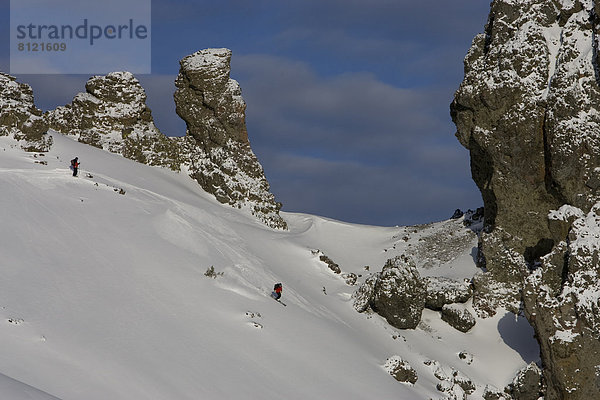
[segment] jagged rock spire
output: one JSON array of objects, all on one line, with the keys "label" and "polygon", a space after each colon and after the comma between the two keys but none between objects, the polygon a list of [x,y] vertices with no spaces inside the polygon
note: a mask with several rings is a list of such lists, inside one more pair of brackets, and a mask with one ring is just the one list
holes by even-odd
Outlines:
[{"label": "jagged rock spire", "polygon": [[272,227],[286,229],[286,224],[279,214],[280,204],[275,202],[262,168],[251,148],[245,122],[245,113],[246,105],[241,95],[241,90],[238,83],[229,77],[231,53],[229,49],[205,49],[183,58],[180,62],[180,70],[176,82],[177,89],[174,96],[177,114],[186,122],[187,128],[186,137],[187,151],[190,156],[188,168],[192,177],[208,192],[213,194],[219,201],[236,207],[247,208],[260,219]]}]

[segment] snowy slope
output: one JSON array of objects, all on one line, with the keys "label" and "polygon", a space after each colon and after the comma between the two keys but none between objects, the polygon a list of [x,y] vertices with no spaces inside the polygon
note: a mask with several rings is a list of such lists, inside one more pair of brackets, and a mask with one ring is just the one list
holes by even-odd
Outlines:
[{"label": "snowy slope", "polygon": [[[415,330],[397,331],[376,315],[358,314],[349,299],[354,289],[318,259],[317,248],[337,262],[343,271],[366,275],[365,267],[379,271],[386,259],[405,252],[429,231],[444,232],[452,221],[411,229],[412,238],[402,239],[408,228],[387,228],[355,225],[304,214],[283,214],[291,229],[287,232],[271,230],[240,210],[219,204],[186,175],[146,166],[55,134],[52,150],[43,156],[22,152],[8,137],[0,137],[0,268],[0,397],[14,399],[262,399],[276,397],[292,399],[414,399],[445,398],[435,387],[439,381],[427,360],[436,360],[444,370],[457,369],[477,383],[477,391],[469,398],[479,398],[486,384],[503,388],[520,368],[537,358],[537,347],[527,322],[508,314],[479,321],[468,334],[459,333],[441,320],[437,312],[424,310],[422,324]],[[471,255],[474,241],[449,260],[421,263],[421,275],[471,277],[476,271]],[[383,368],[387,358],[398,354],[415,368],[420,378],[415,385],[397,383]],[[267,296],[275,282],[283,282],[285,308]],[[77,155],[82,167],[79,178],[72,177],[67,163]],[[470,365],[456,356],[463,350],[474,356]],[[213,279],[203,275],[211,265],[220,276]]]}]

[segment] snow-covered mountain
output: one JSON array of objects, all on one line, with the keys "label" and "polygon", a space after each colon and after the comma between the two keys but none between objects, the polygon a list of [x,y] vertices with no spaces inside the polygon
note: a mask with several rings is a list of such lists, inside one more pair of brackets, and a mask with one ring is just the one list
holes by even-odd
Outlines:
[{"label": "snow-covered mountain", "polygon": [[[0,398],[81,400],[110,399],[377,399],[482,398],[496,398],[520,369],[539,358],[539,350],[527,320],[501,310],[493,317],[480,320],[465,334],[442,321],[440,312],[425,308],[416,329],[396,329],[374,312],[357,313],[352,296],[362,282],[396,256],[410,255],[421,278],[429,276],[471,279],[478,270],[474,261],[478,239],[460,218],[418,227],[379,227],[350,224],[310,215],[282,213],[290,229],[274,230],[255,219],[248,210],[222,205],[186,174],[141,164],[50,131],[54,144],[48,153],[25,153],[10,136],[0,137],[0,213],[2,224],[0,244]],[[405,362],[417,376],[415,384],[398,382],[388,371]],[[268,296],[275,282],[283,282],[283,307]],[[77,155],[81,163],[80,177],[71,176],[68,161]],[[330,269],[333,260],[340,270],[339,275]],[[352,286],[351,273],[359,280]],[[470,301],[463,308],[472,312]]]},{"label": "snow-covered mountain", "polygon": [[[146,92],[134,75],[128,72],[114,72],[104,76],[92,76],[85,85],[86,91],[76,95],[71,103],[47,112],[43,118],[29,115],[35,112],[32,90],[28,85],[18,83],[8,75],[0,74],[0,83],[10,82],[5,91],[0,84],[0,109],[10,111],[12,118],[4,118],[0,113],[0,135],[15,132],[13,136],[20,134],[23,138],[21,146],[32,151],[45,151],[50,145],[43,146],[40,137],[50,128],[60,133],[74,137],[80,142],[120,154],[127,158],[149,165],[166,167],[176,171],[185,171],[207,192],[213,194],[218,201],[233,207],[249,209],[256,217],[272,228],[286,229],[286,223],[279,215],[282,204],[275,201],[262,167],[251,147],[245,121],[246,104],[242,97],[240,85],[230,77],[230,63],[232,52],[228,49],[205,49],[183,58],[180,62],[180,71],[175,83],[177,89],[174,94],[177,114],[186,122],[185,136],[177,137],[184,132],[169,132],[170,136],[163,135],[154,124],[151,111],[146,103]],[[31,124],[16,123],[28,118],[39,118],[43,126],[38,126],[37,136],[25,132]],[[32,135],[36,146],[31,150]],[[14,115],[21,117],[16,122]],[[11,107],[15,102],[19,108]]]}]

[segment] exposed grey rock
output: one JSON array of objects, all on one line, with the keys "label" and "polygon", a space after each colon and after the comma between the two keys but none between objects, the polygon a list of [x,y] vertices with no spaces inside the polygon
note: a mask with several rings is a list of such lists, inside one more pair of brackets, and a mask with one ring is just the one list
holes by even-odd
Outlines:
[{"label": "exposed grey rock", "polygon": [[52,144],[52,137],[46,134],[48,130],[48,125],[42,116],[42,111],[35,107],[34,102],[33,92],[30,86],[26,84],[17,82],[15,77],[0,72],[0,136],[11,135],[15,140],[19,141],[20,146],[26,151],[37,152],[45,152],[49,150]]},{"label": "exposed grey rock", "polygon": [[369,307],[373,299],[375,290],[375,286],[380,274],[381,273],[376,273],[368,276],[363,284],[359,286],[357,290],[353,293],[352,297],[353,301],[353,308],[360,313],[366,311]]},{"label": "exposed grey rock", "polygon": [[512,395],[513,400],[539,400],[541,389],[541,379],[542,373],[538,366],[535,363],[531,363],[519,371],[513,381],[506,390]]},{"label": "exposed grey rock", "polygon": [[418,376],[416,372],[410,365],[407,361],[403,360],[400,356],[392,356],[385,361],[384,369],[398,381],[405,383],[414,384],[418,381]]},{"label": "exposed grey rock", "polygon": [[435,310],[440,310],[444,305],[454,303],[463,303],[469,300],[472,295],[472,288],[469,280],[458,281],[453,279],[442,277],[426,277],[425,279],[427,293],[425,307]]},{"label": "exposed grey rock", "polygon": [[441,315],[443,320],[449,324],[456,329],[462,332],[467,332],[477,323],[474,317],[464,306],[457,304],[447,304],[442,307]]},{"label": "exposed grey rock", "polygon": [[506,393],[505,393],[490,385],[486,385],[486,386],[483,393],[483,399],[486,400],[511,400],[511,396]]},{"label": "exposed grey rock", "polygon": [[[486,271],[475,281],[474,306],[481,316],[492,315],[497,307],[504,306],[516,311],[522,299],[526,313],[535,330],[541,349],[546,399],[581,399],[600,398],[600,385],[596,370],[600,345],[597,336],[599,254],[595,244],[597,207],[600,197],[598,181],[600,174],[600,82],[598,40],[600,6],[597,1],[494,0],[484,34],[476,36],[465,60],[465,77],[451,106],[451,115],[457,127],[457,138],[470,151],[472,175],[482,194],[485,208],[485,227],[480,240]],[[569,216],[558,218],[550,210],[565,211],[565,207],[577,207],[585,217]],[[498,285],[505,290],[500,297],[494,288]]]},{"label": "exposed grey rock", "polygon": [[251,149],[245,123],[245,113],[246,105],[241,95],[241,90],[237,82],[229,77],[231,53],[229,49],[205,49],[183,58],[180,62],[180,71],[175,83],[177,88],[174,96],[177,114],[186,122],[187,130],[184,151],[189,157],[187,168],[194,179],[209,193],[213,194],[218,201],[238,208],[247,208],[258,218],[271,227],[284,229],[288,226],[278,213],[282,205],[276,202],[265,177],[262,167]]},{"label": "exposed grey rock", "polygon": [[472,380],[460,371],[454,369],[453,374],[453,379],[455,384],[461,387],[464,392],[469,395],[476,391],[476,387]]},{"label": "exposed grey rock", "polygon": [[522,285],[520,282],[508,281],[510,282],[503,282],[497,279],[498,275],[495,276],[489,273],[477,273],[472,280],[474,290],[473,293],[473,307],[477,314],[483,318],[495,315],[498,306],[503,305],[509,310],[516,313],[519,311],[520,301],[520,292]]},{"label": "exposed grey rock", "polygon": [[483,227],[484,207],[479,207],[474,211],[469,209],[465,214],[463,220],[463,224],[468,227],[472,227],[479,232]]},{"label": "exposed grey rock", "polygon": [[426,288],[412,260],[404,256],[400,256],[388,260],[382,270],[376,282],[371,303],[371,308],[380,315],[384,317],[391,325],[400,329],[415,329],[421,318],[421,314],[425,304]]},{"label": "exposed grey rock", "polygon": [[[455,260],[460,255],[472,251],[473,247],[477,244],[478,237],[473,227],[467,227],[463,224],[464,218],[468,218],[468,211],[462,218],[445,221],[442,223],[428,224],[411,227],[406,227],[395,236],[398,240],[393,248],[398,247],[404,248],[404,254],[414,259],[418,264],[418,268],[427,270],[441,268]],[[404,244],[409,241],[410,247]]]},{"label": "exposed grey rock", "polygon": [[465,363],[469,365],[473,363],[474,359],[474,355],[466,351],[462,351],[458,354],[458,358],[465,362]]}]

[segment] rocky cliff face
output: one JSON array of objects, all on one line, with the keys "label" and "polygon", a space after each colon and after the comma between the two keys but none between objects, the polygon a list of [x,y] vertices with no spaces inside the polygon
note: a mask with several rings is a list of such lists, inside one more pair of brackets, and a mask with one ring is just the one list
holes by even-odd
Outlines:
[{"label": "rocky cliff face", "polygon": [[598,41],[600,3],[594,1],[566,0],[494,0],[484,34],[476,36],[465,60],[465,77],[451,106],[451,115],[457,127],[457,138],[470,151],[472,175],[482,194],[485,207],[485,229],[481,236],[481,248],[485,261],[486,272],[475,278],[475,306],[481,315],[493,314],[496,307],[503,305],[516,311],[523,299],[526,312],[536,331],[541,348],[547,399],[587,399],[600,397],[600,350],[596,322],[600,296],[598,290],[598,250],[595,244],[597,203],[600,199],[600,77]]},{"label": "rocky cliff face", "polygon": [[73,135],[81,142],[111,151],[145,164],[169,167],[174,170],[179,170],[182,160],[179,153],[177,139],[168,138],[159,131],[154,124],[151,112],[146,103],[146,93],[136,78],[130,72],[114,72],[104,76],[93,76],[86,84],[86,92],[76,95],[72,103],[49,112],[46,116],[51,128],[66,135]]},{"label": "rocky cliff face", "polygon": [[229,77],[231,53],[229,49],[206,49],[181,59],[180,70],[176,82],[177,89],[174,95],[177,114],[187,123],[187,131],[184,145],[189,158],[187,167],[191,176],[208,192],[212,194],[222,203],[242,208],[249,208],[253,214],[270,226],[276,228],[286,228],[286,224],[279,214],[280,204],[275,202],[262,168],[250,146],[245,123],[245,113],[246,105],[241,95],[239,84]]},{"label": "rocky cliff face", "polygon": [[34,102],[33,91],[29,85],[17,82],[16,78],[0,72],[0,136],[12,135],[16,140],[20,142],[20,146],[27,151],[43,152],[48,151],[52,143],[51,137],[47,136],[48,125],[42,116],[42,111],[35,107]]}]

